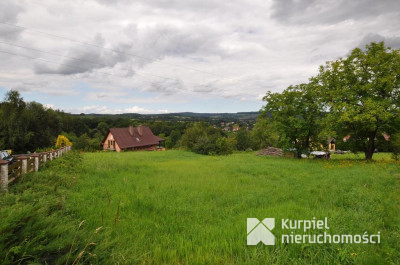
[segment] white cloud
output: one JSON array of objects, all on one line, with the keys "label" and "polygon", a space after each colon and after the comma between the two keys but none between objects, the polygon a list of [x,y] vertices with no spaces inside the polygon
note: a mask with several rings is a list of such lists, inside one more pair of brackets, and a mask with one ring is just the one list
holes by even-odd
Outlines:
[{"label": "white cloud", "polygon": [[46,109],[51,109],[55,110],[56,108],[54,104],[45,104],[42,106]]},{"label": "white cloud", "polygon": [[[111,108],[105,105],[90,105],[92,106],[87,106],[79,108],[77,108],[65,109],[64,111],[75,113],[82,113],[89,114],[93,113],[102,114],[118,114],[129,113],[150,114],[161,114],[170,113],[169,111],[165,109],[163,110],[159,110],[149,109],[137,106],[134,106],[126,108]],[[54,109],[54,105],[50,105],[53,107]]]},{"label": "white cloud", "polygon": [[136,106],[135,106],[128,108],[124,109],[124,113],[133,113],[148,114],[165,113],[169,113],[169,111],[167,110],[154,110],[143,108]]}]

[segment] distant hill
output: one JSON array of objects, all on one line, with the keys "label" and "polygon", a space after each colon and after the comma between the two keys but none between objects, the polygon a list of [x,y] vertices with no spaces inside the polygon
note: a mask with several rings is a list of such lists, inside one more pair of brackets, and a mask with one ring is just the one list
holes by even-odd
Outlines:
[{"label": "distant hill", "polygon": [[139,114],[135,113],[113,114],[79,114],[82,116],[100,117],[104,117],[113,118],[111,117],[119,118],[123,117],[126,118],[142,120],[170,120],[168,121],[177,120],[191,121],[206,120],[218,120],[225,121],[230,120],[255,121],[260,112],[249,112],[227,113],[205,113],[183,112],[177,113],[155,114]]}]

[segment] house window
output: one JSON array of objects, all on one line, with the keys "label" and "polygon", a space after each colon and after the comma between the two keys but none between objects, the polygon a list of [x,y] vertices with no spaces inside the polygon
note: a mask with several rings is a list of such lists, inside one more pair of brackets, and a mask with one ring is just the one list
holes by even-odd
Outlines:
[{"label": "house window", "polygon": [[115,140],[108,140],[108,149],[112,149],[110,148],[115,149]]}]

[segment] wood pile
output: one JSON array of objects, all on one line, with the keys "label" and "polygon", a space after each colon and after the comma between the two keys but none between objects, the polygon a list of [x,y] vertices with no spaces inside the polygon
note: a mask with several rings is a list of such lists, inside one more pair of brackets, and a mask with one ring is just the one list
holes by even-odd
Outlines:
[{"label": "wood pile", "polygon": [[267,148],[262,150],[257,154],[258,156],[262,155],[275,156],[283,156],[283,150],[278,148],[272,147],[267,147]]}]

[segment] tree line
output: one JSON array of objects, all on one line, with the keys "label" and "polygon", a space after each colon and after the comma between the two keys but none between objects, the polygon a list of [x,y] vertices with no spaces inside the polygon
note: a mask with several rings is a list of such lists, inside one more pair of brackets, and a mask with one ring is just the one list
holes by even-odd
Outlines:
[{"label": "tree line", "polygon": [[251,148],[247,129],[238,133],[238,148],[235,144],[236,140],[232,133],[228,134],[215,126],[215,120],[205,121],[170,121],[139,117],[134,117],[123,115],[75,115],[45,107],[41,104],[36,102],[25,102],[17,90],[7,92],[4,99],[0,104],[0,150],[11,149],[15,154],[41,151],[56,147],[58,135],[62,135],[72,142],[74,149],[86,151],[102,150],[102,142],[109,129],[113,127],[123,127],[143,125],[149,126],[154,134],[166,139],[166,148],[183,148],[204,154],[227,154],[236,149],[243,150]]}]

